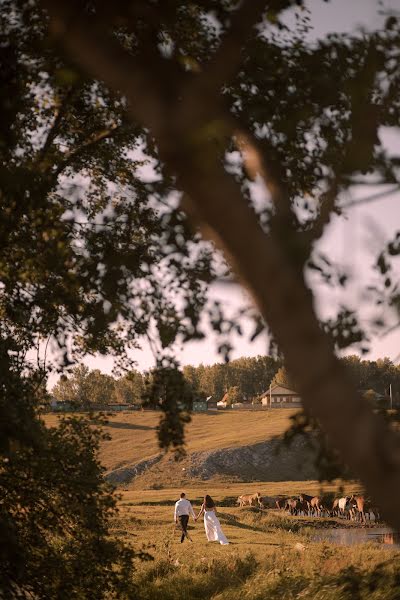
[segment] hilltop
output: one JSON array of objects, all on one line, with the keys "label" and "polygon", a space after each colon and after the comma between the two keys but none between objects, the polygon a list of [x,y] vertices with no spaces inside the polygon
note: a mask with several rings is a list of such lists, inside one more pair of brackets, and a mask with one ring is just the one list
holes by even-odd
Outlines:
[{"label": "hilltop", "polygon": [[[220,478],[233,481],[282,481],[316,478],[311,463],[311,456],[300,440],[290,448],[284,447],[278,454],[279,439],[287,428],[293,411],[286,409],[275,409],[271,411],[226,411],[195,414],[187,428],[186,439],[187,458],[177,463],[171,453],[165,455],[159,452],[157,440],[157,429],[160,413],[152,411],[118,413],[109,417],[109,422],[105,429],[112,439],[103,442],[99,458],[106,469],[106,477],[115,484],[155,488],[192,481]],[[46,422],[50,425],[56,424],[58,416],[46,415]]]}]

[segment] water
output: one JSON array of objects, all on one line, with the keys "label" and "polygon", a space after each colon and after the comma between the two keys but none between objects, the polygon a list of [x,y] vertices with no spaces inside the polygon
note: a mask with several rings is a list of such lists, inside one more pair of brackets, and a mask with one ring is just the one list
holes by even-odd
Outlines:
[{"label": "water", "polygon": [[368,529],[343,528],[320,530],[313,537],[314,541],[325,541],[342,545],[351,545],[368,542],[374,542],[395,547],[396,549],[400,547],[400,532],[395,532],[389,528],[385,527]]}]

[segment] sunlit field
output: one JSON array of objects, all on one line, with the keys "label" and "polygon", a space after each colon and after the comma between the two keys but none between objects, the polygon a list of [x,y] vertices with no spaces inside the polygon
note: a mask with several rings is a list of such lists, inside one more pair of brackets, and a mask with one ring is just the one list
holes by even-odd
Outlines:
[{"label": "sunlit field", "polygon": [[[350,546],[343,546],[315,540],[318,532],[341,528],[361,528],[361,524],[338,518],[294,517],[283,511],[237,507],[236,500],[240,494],[260,492],[264,496],[296,496],[302,493],[311,495],[361,492],[359,482],[336,482],[322,485],[316,481],[267,481],[237,481],[233,478],[223,477],[204,480],[177,475],[175,483],[171,485],[171,473],[164,473],[165,463],[161,462],[143,475],[119,487],[118,513],[112,520],[110,535],[122,541],[137,552],[144,552],[149,560],[136,559],[132,576],[136,586],[138,600],[226,600],[303,599],[338,600],[368,599],[400,599],[400,552],[395,547],[371,542]],[[292,411],[282,409],[262,412],[224,412],[193,415],[192,423],[187,427],[187,449],[188,453],[252,444],[281,435],[287,427]],[[147,411],[111,415],[106,430],[112,439],[102,443],[100,458],[107,471],[145,459],[159,453],[155,431],[161,413]],[[227,547],[207,542],[202,518],[195,524],[190,519],[189,530],[193,542],[180,543],[180,532],[173,520],[174,504],[183,490],[198,513],[205,494],[210,494],[216,502],[222,528],[230,543]],[[56,425],[59,417],[55,415],[45,415],[47,425]],[[374,529],[375,523],[368,523],[367,528]],[[175,470],[179,475],[179,462]]]},{"label": "sunlit field", "polygon": [[[113,521],[112,533],[137,550],[147,551],[153,560],[146,561],[137,560],[134,578],[138,586],[138,598],[155,599],[224,599],[304,598],[337,599],[370,598],[399,598],[399,579],[400,553],[389,546],[369,543],[346,547],[313,541],[315,534],[320,528],[343,527],[359,527],[359,525],[338,519],[303,517],[293,517],[279,510],[261,511],[254,508],[240,508],[233,506],[219,506],[218,513],[223,530],[230,542],[229,547],[207,542],[201,518],[195,525],[191,519],[189,529],[193,542],[185,541],[181,545],[179,529],[173,523],[173,504],[178,495],[178,490],[130,491],[122,493],[119,516]],[[231,501],[229,495],[244,490],[236,486],[209,489],[218,503]],[[284,485],[280,484],[282,492],[291,490],[295,494],[301,489],[311,492],[319,487],[315,482]],[[196,510],[200,507],[201,497],[198,488],[187,492]],[[271,492],[276,489],[276,484],[258,484],[262,491]],[[256,489],[247,485],[246,490]]]},{"label": "sunlit field", "polygon": [[[276,409],[269,411],[220,411],[192,414],[192,421],[186,428],[187,453],[238,446],[260,442],[282,434],[289,425],[290,416],[296,411],[288,409]],[[103,443],[100,456],[103,464],[109,470],[125,464],[146,459],[159,452],[156,434],[156,430],[161,413],[155,411],[118,412],[108,416],[109,424],[104,429],[111,435],[111,440]],[[59,418],[56,414],[47,414],[44,419],[48,425],[55,425]]]}]

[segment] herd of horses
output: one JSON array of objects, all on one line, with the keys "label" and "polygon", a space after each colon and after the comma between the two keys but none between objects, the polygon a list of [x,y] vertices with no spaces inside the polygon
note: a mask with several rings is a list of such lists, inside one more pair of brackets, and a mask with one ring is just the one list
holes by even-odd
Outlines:
[{"label": "herd of horses", "polygon": [[346,496],[334,498],[317,496],[313,496],[302,494],[296,497],[287,497],[281,496],[275,497],[263,496],[258,492],[254,494],[242,495],[238,497],[237,503],[240,507],[247,506],[254,506],[261,509],[274,508],[287,511],[292,515],[316,516],[319,517],[325,516],[345,518],[366,523],[367,517],[370,521],[373,517],[376,523],[381,520],[379,508],[363,495],[352,494],[351,496]]}]

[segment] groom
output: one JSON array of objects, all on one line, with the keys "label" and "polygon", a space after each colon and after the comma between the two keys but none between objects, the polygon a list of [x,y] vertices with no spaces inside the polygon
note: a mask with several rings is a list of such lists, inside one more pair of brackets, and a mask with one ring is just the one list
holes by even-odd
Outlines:
[{"label": "groom", "polygon": [[189,519],[189,515],[192,515],[194,522],[196,522],[196,518],[191,504],[186,498],[185,492],[180,494],[180,498],[175,504],[174,519],[176,524],[179,521],[182,532],[181,539],[182,544],[186,536],[191,543],[192,541],[187,531],[187,528]]}]

